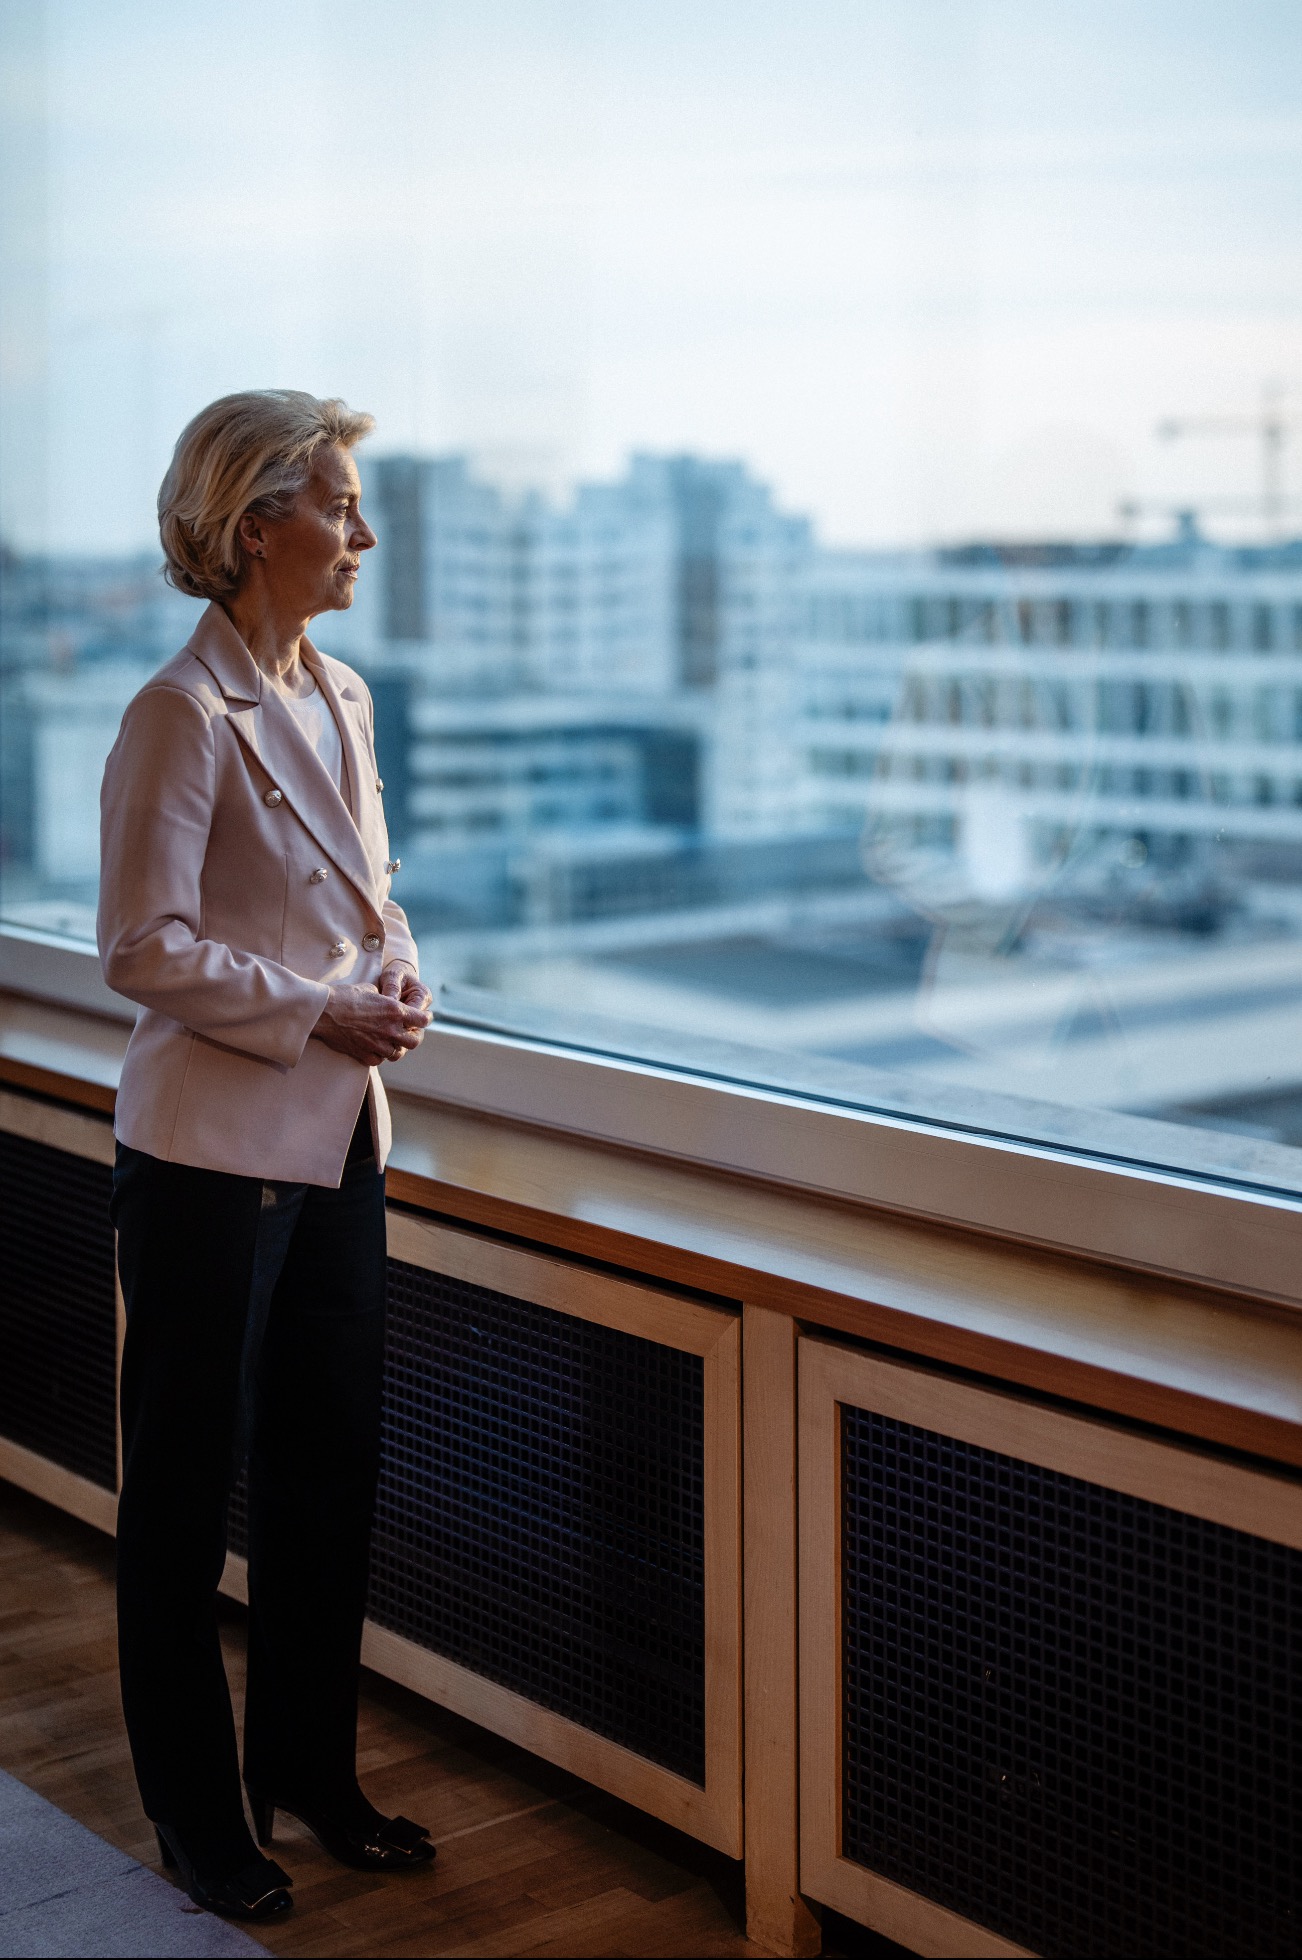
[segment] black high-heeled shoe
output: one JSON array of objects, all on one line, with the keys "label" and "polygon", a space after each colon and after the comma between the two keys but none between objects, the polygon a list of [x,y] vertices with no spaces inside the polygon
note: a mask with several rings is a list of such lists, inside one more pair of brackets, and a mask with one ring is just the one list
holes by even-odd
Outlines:
[{"label": "black high-heeled shoe", "polygon": [[358,1870],[394,1872],[425,1867],[436,1858],[436,1848],[429,1840],[429,1830],[401,1816],[385,1819],[376,1814],[377,1824],[358,1825],[354,1820],[331,1814],[327,1809],[295,1798],[271,1797],[248,1790],[248,1798],[258,1843],[265,1847],[271,1840],[277,1808],[284,1811],[304,1825],[333,1858]]},{"label": "black high-heeled shoe", "polygon": [[294,1882],[274,1860],[258,1857],[221,1880],[199,1872],[176,1831],[167,1825],[154,1825],[161,1859],[166,1869],[177,1869],[193,1903],[205,1910],[225,1917],[253,1921],[264,1921],[284,1915],[292,1909],[293,1902],[288,1889]]}]

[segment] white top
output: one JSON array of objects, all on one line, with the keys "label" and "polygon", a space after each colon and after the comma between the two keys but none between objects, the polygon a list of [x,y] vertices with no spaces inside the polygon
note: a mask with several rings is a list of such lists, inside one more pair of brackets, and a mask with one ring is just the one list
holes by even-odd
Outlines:
[{"label": "white top", "polygon": [[343,793],[343,749],[338,725],[325,697],[314,681],[311,693],[303,696],[294,696],[285,691],[282,696],[304,734],[339,790]]}]

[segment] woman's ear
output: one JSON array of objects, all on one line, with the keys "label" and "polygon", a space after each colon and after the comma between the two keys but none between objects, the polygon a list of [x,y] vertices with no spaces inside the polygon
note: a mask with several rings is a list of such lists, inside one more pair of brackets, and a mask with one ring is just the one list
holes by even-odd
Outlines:
[{"label": "woman's ear", "polygon": [[253,558],[266,558],[266,533],[263,519],[252,512],[246,512],[241,516],[237,529],[237,536],[246,556]]}]

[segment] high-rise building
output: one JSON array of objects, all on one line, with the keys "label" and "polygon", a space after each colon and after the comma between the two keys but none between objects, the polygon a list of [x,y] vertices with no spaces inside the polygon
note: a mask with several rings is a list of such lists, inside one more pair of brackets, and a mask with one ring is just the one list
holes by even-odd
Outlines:
[{"label": "high-rise building", "polygon": [[374,512],[379,540],[350,616],[329,629],[341,652],[403,647],[430,688],[447,692],[498,693],[514,689],[619,690],[651,695],[672,690],[676,680],[672,516],[661,487],[637,462],[619,483],[583,485],[562,509],[536,494],[514,499],[474,477],[465,458],[389,456],[362,461],[365,503]]},{"label": "high-rise building", "polygon": [[707,828],[722,838],[775,837],[797,825],[797,751],[792,742],[795,708],[792,654],[796,578],[813,545],[809,522],[778,511],[769,489],[738,462],[712,462],[686,456],[635,459],[634,469],[659,482],[673,515],[676,672],[679,686],[711,700],[711,750],[705,806]]},{"label": "high-rise building", "polygon": [[359,579],[353,609],[321,626],[322,644],[348,658],[373,656],[382,649],[403,648],[432,682],[452,691],[500,691],[523,684],[528,673],[515,619],[516,555],[512,516],[494,487],[475,481],[464,458],[395,456],[361,459],[364,506],[372,512],[379,541]]}]

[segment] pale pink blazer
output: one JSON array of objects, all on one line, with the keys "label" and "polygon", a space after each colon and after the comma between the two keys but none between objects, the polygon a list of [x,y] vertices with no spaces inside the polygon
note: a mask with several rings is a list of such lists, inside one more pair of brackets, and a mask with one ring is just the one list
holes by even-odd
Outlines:
[{"label": "pale pink blazer", "polygon": [[418,961],[405,914],[389,895],[392,871],[373,741],[373,710],[368,690],[352,669],[304,644],[303,656],[339,723],[347,778],[342,796],[276,689],[265,680],[224,610],[211,604],[186,647],[153,676],[128,707],[104,774],[98,943],[107,984],[142,1007],[124,1060],[115,1130],[122,1142],[160,1159],[258,1178],[337,1186],[362,1100],[368,1097],[378,1163],[383,1167],[392,1135],[380,1074],[309,1038],[328,997],[329,983],[374,983],[391,960]]}]

